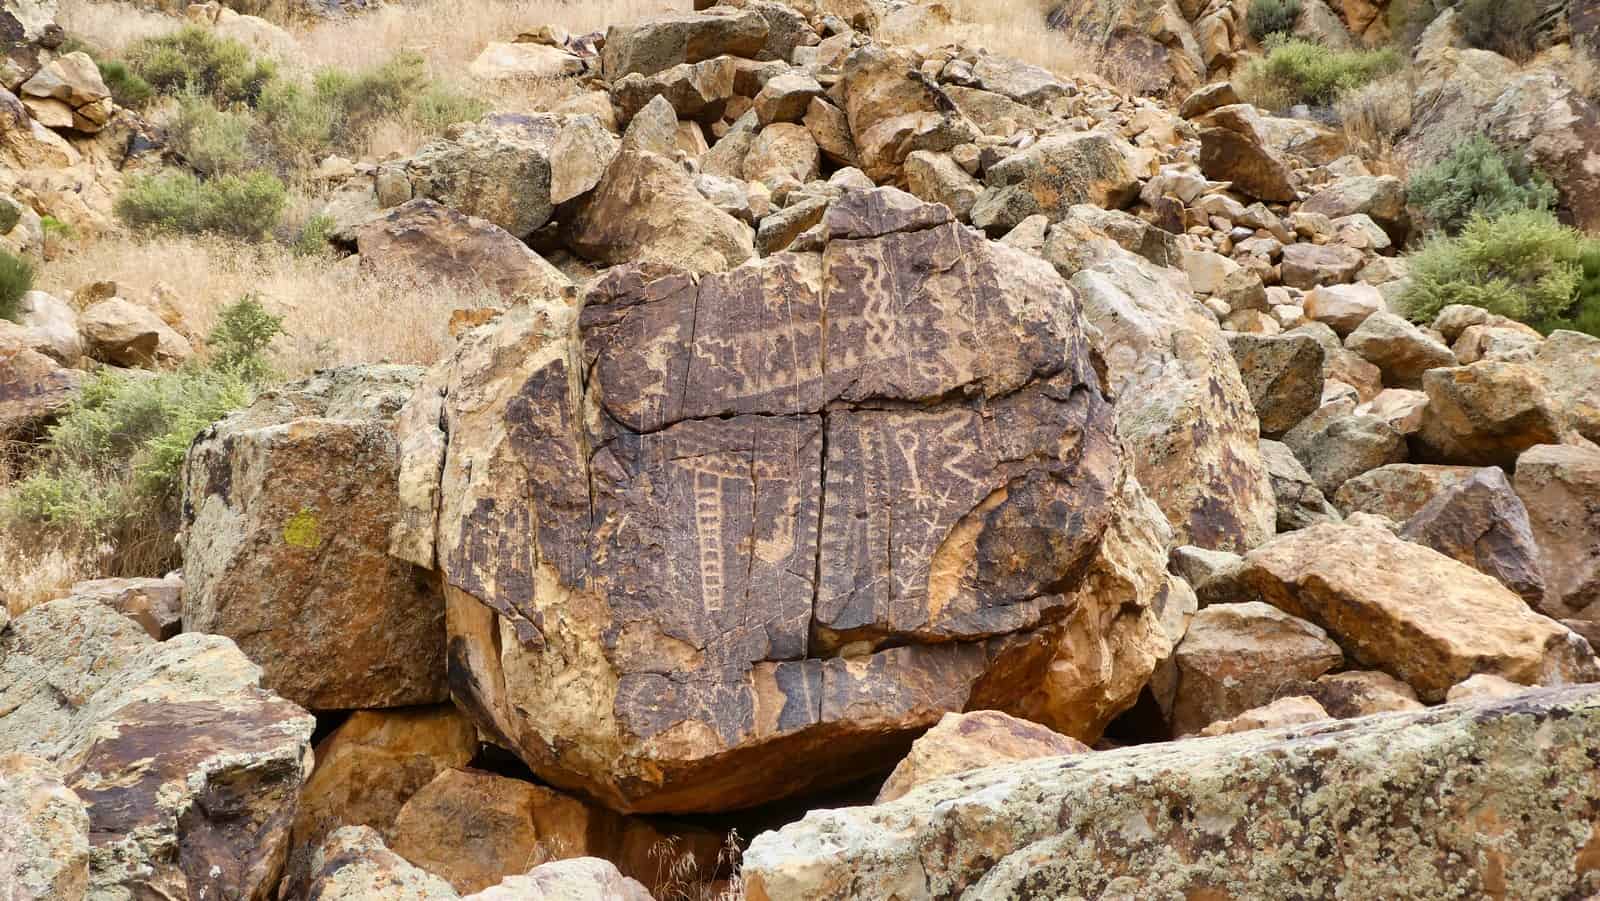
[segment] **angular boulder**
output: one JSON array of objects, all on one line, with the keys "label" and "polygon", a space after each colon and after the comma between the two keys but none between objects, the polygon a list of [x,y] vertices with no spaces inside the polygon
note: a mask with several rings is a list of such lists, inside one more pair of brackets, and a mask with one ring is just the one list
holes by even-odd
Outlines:
[{"label": "angular boulder", "polygon": [[391,420],[412,391],[421,372],[415,368],[379,365],[328,370],[262,395],[252,406],[213,425],[191,446],[183,468],[184,623],[187,630],[226,635],[263,668],[265,685],[310,709],[370,708],[435,703],[446,699],[444,607],[440,591],[428,574],[386,553],[398,506],[398,448]]},{"label": "angular boulder", "polygon": [[1420,457],[1429,462],[1483,466],[1512,466],[1520,453],[1535,445],[1559,443],[1565,431],[1564,423],[1547,398],[1539,372],[1531,365],[1485,361],[1465,366],[1429,370],[1423,377],[1423,389],[1429,398],[1416,439]]},{"label": "angular boulder", "polygon": [[565,123],[557,116],[496,115],[458,130],[449,136],[428,143],[402,163],[414,197],[430,198],[461,214],[486,220],[521,240],[546,223],[554,212],[552,194],[552,155]]},{"label": "angular boulder", "polygon": [[1164,511],[1174,531],[1176,543],[1226,550],[1247,550],[1274,534],[1274,491],[1258,448],[1259,421],[1235,360],[1214,319],[1170,273],[1123,252],[1076,273],[1070,283],[1081,298],[1086,319],[1101,332],[1100,351],[1106,362],[1109,387],[1118,397],[1118,432],[1131,451],[1139,482]]},{"label": "angular boulder", "polygon": [[89,819],[80,798],[63,783],[63,776],[53,764],[39,757],[16,753],[0,755],[0,821],[7,828],[0,840],[0,886],[19,901],[82,901],[89,886]]},{"label": "angular boulder", "polygon": [[35,606],[0,632],[0,754],[21,752],[51,760],[87,810],[92,847],[88,877],[90,898],[267,898],[275,891],[288,850],[289,828],[298,794],[309,770],[314,717],[259,686],[261,672],[225,637],[190,634],[157,643],[137,624],[91,598],[69,598]]},{"label": "angular boulder", "polygon": [[38,431],[71,402],[85,376],[81,371],[66,368],[48,356],[33,349],[24,329],[0,324],[0,439],[26,439]]},{"label": "angular boulder", "polygon": [[362,265],[372,271],[413,277],[421,284],[448,282],[467,287],[486,286],[504,299],[560,296],[571,284],[567,277],[510,233],[487,220],[465,215],[428,198],[411,199],[358,228],[357,245]]},{"label": "angular boulder", "polygon": [[1053,221],[1063,219],[1072,205],[1085,203],[1104,208],[1121,208],[1137,196],[1139,185],[1132,146],[1120,137],[1108,132],[1093,131],[1049,136],[989,167],[984,174],[987,187],[972,209],[972,223],[995,236],[1003,235],[1029,216],[1043,214]]},{"label": "angular boulder", "polygon": [[1385,516],[1398,522],[1405,522],[1440,492],[1471,477],[1478,471],[1477,467],[1428,464],[1394,463],[1376,468],[1347,480],[1334,495],[1333,500],[1338,509],[1345,514],[1361,512]]},{"label": "angular boulder", "polygon": [[632,73],[649,76],[679,64],[699,62],[723,55],[753,58],[765,47],[769,32],[768,20],[758,11],[723,7],[714,12],[676,13],[609,27],[601,57],[604,78],[613,83]]},{"label": "angular boulder", "polygon": [[[1047,264],[950,221],[949,211],[891,190],[846,191],[817,226],[821,254],[778,254],[719,275],[648,264],[618,267],[596,281],[578,316],[564,306],[530,306],[468,336],[408,422],[403,482],[440,486],[407,515],[426,538],[403,543],[418,564],[437,562],[447,587],[452,692],[482,728],[554,786],[580,790],[620,811],[725,811],[886,770],[911,736],[969,704],[1010,710],[1026,700],[1061,731],[1091,739],[1133,699],[1172,639],[1163,628],[1165,528],[1130,478],[1072,293]],[[1051,665],[1070,646],[1083,667]]]},{"label": "angular boulder", "polygon": [[939,86],[921,74],[919,58],[911,51],[870,44],[852,51],[843,66],[843,109],[857,153],[859,167],[879,184],[894,178],[907,155],[917,150],[944,151],[976,140],[981,132]]},{"label": "angular boulder", "polygon": [[1537,608],[1544,599],[1546,590],[1539,549],[1530,524],[1529,513],[1502,469],[1489,466],[1437,494],[1404,524],[1399,537],[1438,551],[1495,578]]},{"label": "angular boulder", "polygon": [[1450,686],[1475,673],[1488,672],[1525,684],[1562,684],[1600,679],[1600,667],[1586,642],[1558,623],[1531,611],[1525,602],[1493,578],[1430,549],[1403,540],[1382,529],[1326,524],[1283,535],[1247,554],[1234,580],[1252,597],[1322,626],[1356,662],[1393,674],[1410,684],[1424,701],[1440,702]]},{"label": "angular boulder", "polygon": [[1589,440],[1600,443],[1600,337],[1558,329],[1537,345],[1533,360],[1542,377],[1550,403],[1563,417],[1571,428]]},{"label": "angular boulder", "polygon": [[1345,346],[1378,367],[1382,373],[1385,385],[1402,388],[1416,388],[1420,386],[1423,375],[1427,370],[1457,365],[1456,357],[1449,347],[1423,332],[1402,317],[1382,310],[1369,315],[1346,339]]},{"label": "angular boulder", "polygon": [[1316,483],[1288,446],[1277,441],[1263,440],[1259,445],[1269,473],[1276,501],[1276,529],[1281,532],[1303,528],[1320,522],[1340,520],[1339,511],[1329,502]]},{"label": "angular boulder", "polygon": [[1228,337],[1229,345],[1258,416],[1262,436],[1278,436],[1290,430],[1320,405],[1323,387],[1324,348],[1313,338],[1306,335],[1263,336],[1244,334],[1235,334]]},{"label": "angular boulder", "polygon": [[1195,734],[1211,723],[1231,718],[1280,698],[1286,685],[1302,680],[1313,680],[1343,663],[1343,653],[1320,627],[1258,602],[1209,605],[1195,614],[1184,637],[1175,650],[1176,688],[1168,719],[1174,735]]}]

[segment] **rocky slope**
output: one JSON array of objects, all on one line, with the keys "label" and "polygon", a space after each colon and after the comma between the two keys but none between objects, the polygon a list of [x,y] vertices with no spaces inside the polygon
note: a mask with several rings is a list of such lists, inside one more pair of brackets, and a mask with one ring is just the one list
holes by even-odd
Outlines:
[{"label": "rocky slope", "polygon": [[[554,112],[485,115],[404,157],[328,162],[330,239],[364,269],[480,286],[496,303],[451,315],[455,348],[434,366],[350,365],[276,387],[199,434],[182,465],[181,574],[88,584],[13,616],[0,604],[0,897],[102,899],[804,898],[1588,897],[1599,892],[1600,659],[1600,339],[1451,305],[1423,324],[1397,314],[1412,223],[1404,181],[1356,153],[1341,130],[1242,104],[1226,76],[1251,49],[1233,4],[1086,4],[1056,10],[1057,27],[1111,35],[1179,104],[968,47],[898,38],[948,11],[935,4],[748,0],[665,14],[580,37],[550,27],[486,48],[479,72],[568,79],[581,89]],[[51,29],[48,6],[5,0],[0,191],[24,209],[0,240],[32,252],[42,215],[110,228],[101,194],[158,147]],[[1547,71],[1455,46],[1445,17],[1417,52],[1419,124],[1399,153],[1432,160],[1464,124],[1533,147],[1572,221],[1593,225],[1593,105]],[[0,332],[0,439],[35,439],[99,367],[168,369],[201,352],[171,321],[113,292],[66,301],[35,291]],[[1380,38],[1376,8],[1317,5],[1350,42]]]}]

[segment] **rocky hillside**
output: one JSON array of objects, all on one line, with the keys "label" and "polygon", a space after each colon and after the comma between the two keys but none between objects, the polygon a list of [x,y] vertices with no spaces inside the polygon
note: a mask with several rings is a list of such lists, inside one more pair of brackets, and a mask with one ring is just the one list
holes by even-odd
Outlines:
[{"label": "rocky hillside", "polygon": [[4,0],[0,36],[0,897],[9,901],[418,901],[422,900],[1600,898],[1600,89],[1593,15],[1551,6],[1246,0],[1059,4],[821,0],[641,4],[289,2],[188,5]]}]

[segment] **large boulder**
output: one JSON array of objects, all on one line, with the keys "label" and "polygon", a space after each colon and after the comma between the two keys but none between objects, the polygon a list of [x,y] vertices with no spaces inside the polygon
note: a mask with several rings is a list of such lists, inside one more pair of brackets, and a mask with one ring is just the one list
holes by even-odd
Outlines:
[{"label": "large boulder", "polygon": [[1493,578],[1431,549],[1402,540],[1386,530],[1359,526],[1324,524],[1279,536],[1246,556],[1233,581],[1243,593],[1322,626],[1356,662],[1394,674],[1412,686],[1424,701],[1439,702],[1451,686],[1474,673],[1487,672],[1524,684],[1559,684],[1600,679],[1600,668],[1586,642],[1556,622],[1531,611],[1525,601]]},{"label": "large boulder", "polygon": [[114,108],[110,93],[94,60],[81,50],[55,57],[18,88],[18,94],[33,117],[49,127],[66,128],[92,133],[102,130],[110,119]]},{"label": "large boulder", "polygon": [[548,221],[554,210],[551,195],[553,150],[566,123],[556,116],[534,116],[492,116],[425,145],[401,164],[412,187],[412,197],[430,198],[462,214],[486,220],[518,238],[525,238]]},{"label": "large boulder", "polygon": [[0,755],[20,752],[51,760],[88,811],[90,843],[89,898],[269,898],[275,891],[286,856],[295,803],[310,766],[313,716],[259,686],[261,672],[225,637],[193,634],[157,643],[138,624],[91,598],[70,598],[35,606],[0,632]]},{"label": "large boulder", "polygon": [[1118,397],[1117,431],[1132,452],[1137,478],[1164,511],[1175,532],[1176,543],[1226,550],[1247,550],[1274,534],[1274,491],[1258,448],[1259,421],[1229,346],[1210,314],[1172,274],[1126,252],[1078,272],[1070,281],[1082,300],[1085,318],[1101,332],[1100,349],[1106,363],[1109,387]]},{"label": "large boulder", "polygon": [[648,264],[618,267],[596,281],[581,310],[537,304],[470,334],[405,416],[403,482],[440,487],[419,492],[400,551],[441,569],[448,595],[452,692],[490,737],[517,752],[541,778],[626,811],[724,811],[887,770],[910,737],[954,709],[1027,705],[1058,730],[1090,740],[1134,698],[1173,639],[1163,627],[1165,526],[1131,480],[1072,292],[1045,263],[952,222],[948,210],[881,188],[844,193],[817,227],[821,254],[778,254],[719,275]]},{"label": "large boulder", "polygon": [[1537,345],[1533,363],[1539,371],[1550,403],[1563,417],[1571,428],[1589,440],[1600,443],[1600,337],[1558,329]]},{"label": "large boulder", "polygon": [[752,901],[842,901],[854,898],[1278,898],[1301,897],[1587,897],[1600,888],[1592,810],[1600,809],[1600,771],[1589,758],[1600,754],[1600,690],[1589,686],[1547,690],[1475,706],[1468,705],[1015,763],[942,779],[887,805],[814,811],[799,822],[756,837],[744,858],[744,882]]},{"label": "large boulder", "polygon": [[1378,417],[1340,409],[1338,405],[1328,405],[1309,416],[1284,437],[1284,442],[1303,465],[1325,497],[1334,497],[1345,482],[1364,473],[1389,464],[1405,462],[1407,455],[1407,441],[1398,431]]},{"label": "large boulder", "polygon": [[468,287],[484,286],[506,299],[559,296],[572,284],[565,275],[507,231],[486,220],[460,213],[431,199],[417,197],[360,226],[356,237],[362,265],[371,271],[414,278],[421,285],[446,282]]},{"label": "large boulder", "polygon": [[1530,449],[1518,458],[1514,486],[1526,508],[1542,558],[1546,592],[1538,608],[1551,617],[1591,624],[1600,622],[1600,489],[1600,450],[1570,445],[1541,445]]},{"label": "large boulder", "polygon": [[1134,147],[1111,132],[1092,131],[1048,136],[987,168],[985,175],[987,188],[977,200],[971,212],[973,224],[995,236],[1003,235],[1030,216],[1042,214],[1054,221],[1064,219],[1071,207],[1080,203],[1105,208],[1120,208],[1136,198],[1139,186]]},{"label": "large boulder", "polygon": [[13,753],[0,755],[0,822],[6,825],[5,833],[0,836],[0,886],[19,901],[83,901],[89,885],[89,820],[81,800],[64,784],[61,772],[52,763],[35,756]]},{"label": "large boulder", "polygon": [[543,860],[592,856],[612,861],[622,873],[660,890],[673,878],[660,859],[661,849],[672,848],[671,864],[686,859],[698,873],[713,873],[723,842],[718,834],[694,828],[670,835],[639,817],[624,817],[599,806],[534,783],[472,768],[444,769],[405,803],[393,820],[391,845],[402,857],[445,879],[461,894],[483,891]]},{"label": "large boulder", "polygon": [[639,261],[667,263],[696,271],[715,272],[733,267],[755,255],[751,229],[707,200],[695,186],[694,177],[671,157],[670,135],[676,127],[676,115],[664,98],[656,97],[632,120],[618,152],[593,190],[579,204],[569,228],[568,243],[579,255],[600,263],[617,264]]},{"label": "large boulder", "polygon": [[1457,361],[1450,348],[1399,316],[1385,311],[1377,311],[1368,316],[1345,340],[1346,347],[1380,369],[1385,385],[1404,388],[1419,388],[1424,373],[1431,369],[1455,366]]},{"label": "large boulder", "polygon": [[1194,734],[1213,722],[1230,718],[1266,704],[1283,694],[1283,687],[1300,680],[1313,680],[1343,663],[1343,653],[1321,628],[1261,602],[1212,604],[1196,613],[1184,638],[1174,651],[1176,686],[1168,716],[1174,735]]},{"label": "large boulder", "polygon": [[1385,516],[1397,522],[1405,522],[1440,492],[1471,477],[1478,471],[1477,467],[1428,464],[1393,463],[1378,467],[1349,479],[1337,491],[1332,498],[1336,507],[1344,514],[1361,512]]},{"label": "large boulder", "polygon": [[1467,479],[1439,492],[1404,524],[1399,537],[1429,547],[1496,578],[1536,608],[1543,601],[1546,589],[1539,552],[1527,509],[1502,469],[1487,466]]},{"label": "large boulder", "polygon": [[1261,440],[1260,449],[1269,473],[1276,501],[1276,528],[1280,532],[1303,528],[1320,522],[1337,521],[1341,518],[1339,512],[1328,500],[1310,474],[1295,456],[1292,449],[1279,441]]},{"label": "large boulder", "polygon": [[1089,746],[1036,724],[993,710],[980,710],[964,714],[948,713],[931,729],[913,742],[910,752],[898,764],[880,789],[874,803],[884,803],[902,796],[921,784],[943,777],[1005,762],[1089,752]]},{"label": "large boulder", "polygon": [[398,446],[392,430],[393,417],[412,391],[420,372],[413,367],[369,366],[330,370],[262,395],[252,406],[213,425],[191,446],[183,468],[184,623],[187,630],[229,635],[264,671],[265,685],[310,709],[370,708],[433,703],[445,700],[443,600],[435,583],[422,571],[386,553],[397,509]]},{"label": "large boulder", "polygon": [[1293,171],[1270,145],[1259,116],[1251,106],[1241,104],[1217,108],[1201,118],[1199,167],[1208,179],[1231,182],[1236,190],[1257,200],[1288,203],[1296,198]]},{"label": "large boulder", "polygon": [[113,297],[93,304],[80,315],[80,328],[87,354],[97,360],[123,367],[140,367],[171,366],[188,358],[193,352],[189,341],[172,329],[152,310],[118,297]]}]

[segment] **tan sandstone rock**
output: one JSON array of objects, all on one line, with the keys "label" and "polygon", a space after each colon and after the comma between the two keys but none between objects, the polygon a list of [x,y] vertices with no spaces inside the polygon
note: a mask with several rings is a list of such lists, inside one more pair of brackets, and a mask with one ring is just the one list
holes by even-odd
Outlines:
[{"label": "tan sandstone rock", "polygon": [[1211,724],[1263,706],[1281,696],[1285,686],[1301,680],[1313,680],[1343,663],[1343,653],[1321,628],[1259,602],[1208,605],[1195,615],[1182,642],[1174,650],[1177,684],[1169,719],[1175,736],[1198,732]]},{"label": "tan sandstone rock", "polygon": [[1596,539],[1600,534],[1600,451],[1577,446],[1538,445],[1518,457],[1514,486],[1526,508],[1543,563],[1546,591],[1538,609],[1552,617],[1589,622],[1600,620],[1600,545]]},{"label": "tan sandstone rock", "polygon": [[430,199],[412,199],[360,227],[356,237],[362,265],[372,271],[413,277],[420,285],[445,281],[468,287],[485,285],[505,299],[560,296],[571,284],[567,277],[512,235],[489,221],[462,214]]},{"label": "tan sandstone rock", "polygon": [[874,803],[884,803],[900,797],[919,785],[945,776],[1011,761],[1090,752],[1087,745],[1039,725],[992,710],[981,710],[963,714],[948,713],[931,729],[913,743],[911,750],[896,767],[878,793]]}]

